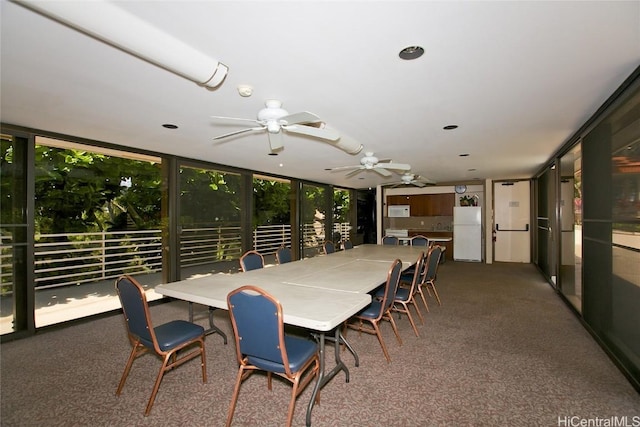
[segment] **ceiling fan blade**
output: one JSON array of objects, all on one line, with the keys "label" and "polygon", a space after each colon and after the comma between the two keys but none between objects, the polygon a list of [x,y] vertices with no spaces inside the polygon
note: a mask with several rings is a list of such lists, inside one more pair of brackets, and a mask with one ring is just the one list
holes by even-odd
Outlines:
[{"label": "ceiling fan blade", "polygon": [[419,181],[413,181],[412,184],[418,187],[423,187],[427,184],[425,184]]},{"label": "ceiling fan blade", "polygon": [[276,153],[283,150],[284,146],[282,132],[274,133],[267,132],[268,136],[270,147],[272,153]]},{"label": "ceiling fan blade", "polygon": [[335,141],[339,139],[340,135],[336,132],[331,130],[321,128],[317,128],[312,126],[307,126],[299,124],[300,125],[283,125],[282,128],[289,132],[301,134],[310,136],[331,141]]},{"label": "ceiling fan blade", "polygon": [[361,172],[364,168],[359,168],[345,175],[348,178],[352,177],[356,175]]},{"label": "ceiling fan blade", "polygon": [[374,167],[373,170],[379,174],[385,177],[388,177],[392,175],[392,173],[385,169],[380,167]]},{"label": "ceiling fan blade", "polygon": [[411,166],[407,164],[393,163],[385,163],[382,165],[377,164],[373,167],[375,168],[380,167],[380,168],[397,170],[410,170]]},{"label": "ceiling fan blade", "polygon": [[283,125],[289,125],[311,123],[317,123],[322,121],[318,116],[312,113],[308,112],[300,112],[281,117],[278,121]]},{"label": "ceiling fan blade", "polygon": [[360,169],[361,167],[361,165],[354,165],[352,166],[345,166],[332,168],[331,167],[330,172],[336,172],[345,170],[356,169]]},{"label": "ceiling fan blade", "polygon": [[247,128],[217,136],[212,139],[215,140],[222,139],[224,138],[252,131],[258,131],[263,130],[266,128],[264,127],[257,127],[253,128]]},{"label": "ceiling fan blade", "polygon": [[222,120],[241,121],[243,121],[257,123],[261,123],[255,119],[238,118],[234,117],[218,116],[212,116],[210,117],[215,119]]}]

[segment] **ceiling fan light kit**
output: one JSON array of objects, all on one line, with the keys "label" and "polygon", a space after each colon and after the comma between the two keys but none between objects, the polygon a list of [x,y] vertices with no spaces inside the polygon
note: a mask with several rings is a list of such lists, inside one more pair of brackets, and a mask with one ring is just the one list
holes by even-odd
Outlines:
[{"label": "ceiling fan light kit", "polygon": [[269,138],[271,152],[282,150],[284,146],[282,138],[282,130],[289,133],[299,134],[320,139],[350,154],[356,154],[362,149],[362,145],[348,138],[342,139],[340,133],[325,126],[324,122],[316,115],[307,111],[290,114],[282,108],[282,102],[273,99],[265,101],[265,107],[258,112],[256,119],[252,119],[218,116],[211,116],[215,119],[256,123],[258,127],[251,127],[216,136],[214,141],[248,132],[266,130]]},{"label": "ceiling fan light kit", "polygon": [[[170,71],[209,89],[215,88],[224,82],[229,68],[215,59],[211,58],[192,47],[122,9],[113,3],[103,0],[96,0],[82,4],[84,2],[15,0],[14,2],[62,23],[131,54]],[[122,29],[135,29],[135,31],[126,31]]]},{"label": "ceiling fan light kit", "polygon": [[393,163],[386,160],[381,160],[376,157],[373,152],[366,152],[364,157],[361,158],[359,165],[338,167],[329,169],[331,172],[335,172],[345,170],[353,170],[347,174],[346,177],[352,177],[364,170],[372,170],[384,177],[388,177],[392,175],[391,170],[402,170],[407,171],[411,169],[411,166],[407,164]]}]

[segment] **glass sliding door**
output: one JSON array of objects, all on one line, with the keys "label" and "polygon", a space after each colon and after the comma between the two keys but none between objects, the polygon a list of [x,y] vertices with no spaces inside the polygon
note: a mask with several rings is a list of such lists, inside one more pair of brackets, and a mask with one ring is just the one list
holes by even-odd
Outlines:
[{"label": "glass sliding door", "polygon": [[303,183],[301,188],[300,197],[300,220],[302,251],[301,249],[302,258],[312,257],[322,253],[324,240],[331,240],[331,237],[326,237],[326,233],[330,232],[331,214],[327,215],[330,205],[328,187]]},{"label": "glass sliding door", "polygon": [[[161,282],[162,257],[161,244],[161,158],[146,156],[36,136],[34,168],[35,174],[34,192],[35,232],[34,250],[35,318],[36,328],[116,309],[120,307],[113,285],[115,279],[122,274],[134,275],[147,287]],[[154,299],[159,297],[152,293],[147,298]]]},{"label": "glass sliding door", "polygon": [[582,309],[582,178],[582,165],[581,144],[579,144],[562,157],[560,163],[561,170],[560,195],[560,274],[559,289],[579,313]]},{"label": "glass sliding door", "polygon": [[27,214],[27,163],[28,140],[24,138],[16,138],[10,135],[0,135],[0,289],[0,335],[21,331],[33,330],[33,311],[32,290],[27,287],[32,281],[30,264],[28,255],[29,233]]},{"label": "glass sliding door", "polygon": [[536,195],[536,240],[537,244],[535,258],[535,262],[547,280],[557,286],[556,271],[556,253],[554,244],[556,235],[555,224],[555,220],[556,216],[555,211],[556,204],[555,199],[555,166],[547,169],[537,180]]},{"label": "glass sliding door", "polygon": [[259,176],[253,176],[253,216],[252,221],[253,241],[252,246],[265,257],[265,263],[275,263],[275,252],[281,246],[291,247],[291,208],[293,197],[290,180]]},{"label": "glass sliding door", "polygon": [[335,188],[333,192],[333,235],[332,239],[338,249],[340,242],[347,240],[353,241],[354,237],[352,234],[352,211],[351,194],[350,190]]},{"label": "glass sliding door", "polygon": [[239,265],[238,260],[242,253],[242,234],[241,219],[242,205],[242,178],[241,174],[200,167],[182,165],[179,171],[179,222],[178,226],[179,244],[179,263],[180,279],[186,279],[195,275],[238,271]]},{"label": "glass sliding door", "polygon": [[640,384],[640,288],[640,86],[636,85],[635,90],[596,126],[582,137],[583,227],[583,313],[584,320],[634,380]]}]

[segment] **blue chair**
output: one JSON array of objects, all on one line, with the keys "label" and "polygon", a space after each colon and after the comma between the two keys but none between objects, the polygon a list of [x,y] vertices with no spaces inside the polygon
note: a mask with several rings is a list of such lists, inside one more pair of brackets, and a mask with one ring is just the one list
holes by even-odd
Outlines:
[{"label": "blue chair", "polygon": [[333,242],[331,241],[325,241],[323,245],[323,249],[325,254],[330,254],[335,252],[335,246]]},{"label": "blue chair", "polygon": [[117,279],[115,286],[122,305],[123,312],[132,349],[115,395],[120,395],[134,360],[150,351],[164,360],[162,364],[145,411],[145,416],[149,415],[164,374],[189,360],[200,357],[202,370],[203,383],[206,383],[206,362],[204,342],[204,327],[182,320],[174,320],[156,327],[152,326],[149,309],[144,290],[136,280],[126,275]]},{"label": "blue chair", "polygon": [[382,237],[382,244],[385,245],[398,245],[399,243],[399,239],[395,236],[387,236],[389,235]]},{"label": "blue chair", "polygon": [[[407,280],[407,275],[404,273],[401,274],[400,283],[397,290],[391,312],[402,314],[406,314],[414,331],[415,335],[419,337],[419,333],[416,326],[412,315],[409,309],[409,305],[413,305],[419,317],[422,324],[424,324],[424,319],[416,303],[415,296],[418,292],[423,276],[425,261],[425,255],[422,251],[418,257],[413,272]],[[385,289],[381,288],[374,294],[378,298],[383,298]]]},{"label": "blue chair", "polygon": [[342,244],[344,250],[348,250],[353,248],[353,243],[349,240],[344,240]]},{"label": "blue chair", "polygon": [[[267,371],[268,389],[271,390],[272,373],[292,383],[293,387],[288,410],[287,426],[291,426],[297,397],[314,378],[318,377],[320,370],[319,349],[315,341],[284,334],[283,309],[278,300],[260,288],[253,286],[244,286],[229,293],[227,297],[227,303],[236,342],[236,352],[239,368],[227,419],[227,427],[231,424],[241,385],[252,374],[257,371]],[[316,397],[316,404],[319,400],[319,393]]]},{"label": "blue chair", "polygon": [[376,335],[381,346],[387,362],[391,360],[379,328],[379,324],[382,320],[386,320],[390,322],[396,337],[400,345],[402,345],[402,341],[399,335],[397,327],[391,313],[399,283],[400,275],[402,267],[402,262],[397,258],[392,264],[389,270],[386,282],[384,286],[384,293],[382,299],[374,299],[371,304],[347,321],[344,330],[346,336],[347,329],[353,329],[358,331]]},{"label": "blue chair", "polygon": [[[439,306],[441,306],[441,301],[435,286],[435,282],[437,277],[437,271],[440,263],[440,259],[444,250],[441,245],[434,245],[430,251],[426,263],[426,270],[421,286],[427,288],[427,294],[431,290],[433,292]],[[426,307],[426,300],[423,293],[420,292],[424,303]]]},{"label": "blue chair", "polygon": [[428,247],[430,246],[430,242],[428,238],[424,236],[420,235],[415,235],[417,236],[412,237],[410,243],[411,241],[411,246],[423,246]]},{"label": "blue chair", "polygon": [[278,263],[278,264],[282,264],[287,263],[292,261],[292,253],[291,249],[285,246],[282,246],[276,250],[276,259]]},{"label": "blue chair", "polygon": [[242,255],[239,261],[242,271],[244,272],[257,269],[264,267],[264,259],[262,255],[258,252],[254,250],[251,250]]}]

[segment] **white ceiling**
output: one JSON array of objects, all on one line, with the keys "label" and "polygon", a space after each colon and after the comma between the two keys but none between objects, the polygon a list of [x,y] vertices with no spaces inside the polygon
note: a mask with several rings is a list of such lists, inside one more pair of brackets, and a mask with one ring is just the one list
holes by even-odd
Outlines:
[{"label": "white ceiling", "polygon": [[[266,172],[359,189],[399,180],[398,174],[386,179],[369,170],[347,179],[346,172],[330,173],[325,168],[356,164],[366,151],[373,151],[378,157],[411,164],[413,172],[440,182],[480,179],[530,178],[640,64],[640,1],[431,2],[379,1],[124,1],[117,5],[230,68],[226,79],[217,90],[207,90],[182,77],[151,64],[7,0],[1,0],[1,122]],[[311,111],[319,116],[331,127],[365,145],[362,153],[353,157],[320,140],[286,134],[284,152],[271,157],[266,133],[245,134],[216,143],[211,138],[245,126],[212,120],[212,115],[254,118],[267,99],[279,99],[288,112]],[[403,47],[421,45],[426,53],[415,61],[402,61],[397,55]],[[252,97],[240,97],[237,88],[241,83],[254,87]],[[166,122],[180,126],[175,131],[160,127]],[[442,130],[448,124],[460,125],[455,131]],[[92,7],[90,2],[77,2],[77,7]],[[122,32],[136,31],[123,26]]]}]

